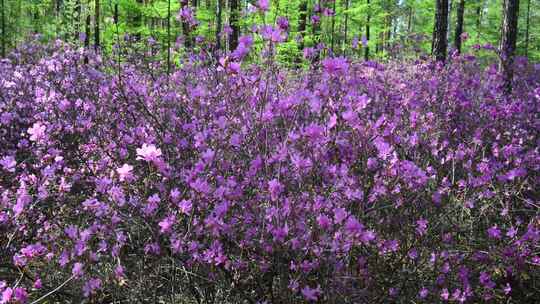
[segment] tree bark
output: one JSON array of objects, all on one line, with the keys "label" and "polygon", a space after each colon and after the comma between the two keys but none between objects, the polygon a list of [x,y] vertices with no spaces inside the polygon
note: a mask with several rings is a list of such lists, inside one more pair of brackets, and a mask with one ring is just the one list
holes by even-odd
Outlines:
[{"label": "tree bark", "polygon": [[233,51],[237,48],[240,30],[238,22],[239,21],[238,16],[239,18],[239,5],[238,0],[229,0],[230,14],[229,22],[232,30],[229,40],[229,51]]},{"label": "tree bark", "polygon": [[345,0],[345,11],[344,30],[344,37],[343,39],[341,52],[344,53],[344,46],[347,46],[348,27],[348,23],[349,15],[347,11],[348,11],[350,3],[349,0]]},{"label": "tree bark", "polygon": [[458,53],[461,53],[462,47],[462,41],[461,37],[463,32],[463,22],[464,16],[465,0],[460,0],[457,11],[457,17],[455,33],[454,40],[455,38],[455,46]]},{"label": "tree bark", "polygon": [[[370,0],[367,0],[367,5],[368,7],[366,24],[365,29],[365,37],[367,42],[369,43],[370,37],[370,23],[371,15]],[[367,61],[369,60],[369,46],[366,44],[364,47],[364,60]]]},{"label": "tree bark", "polygon": [[531,1],[529,0],[527,2],[527,9],[526,22],[525,41],[525,56],[528,56],[528,52],[530,36],[529,37],[530,21],[530,5]]},{"label": "tree bark", "polygon": [[476,41],[478,45],[480,42],[481,25],[482,17],[483,0],[480,0],[476,9],[476,32],[477,30]]},{"label": "tree bark", "polygon": [[516,47],[518,18],[519,14],[519,0],[504,0],[504,16],[502,28],[502,34],[500,48],[501,62],[500,66],[503,72],[505,92],[510,93],[512,89],[513,69],[513,64]]},{"label": "tree bark", "polygon": [[74,40],[77,41],[75,42],[79,41],[81,32],[81,4],[80,0],[77,0],[75,3],[75,9],[74,7],[75,13],[75,29],[76,27]]},{"label": "tree bark", "polygon": [[331,47],[330,49],[333,57],[334,51],[335,33],[335,24],[336,6],[336,0],[333,0],[333,14],[331,18]]},{"label": "tree bark", "polygon": [[118,24],[119,20],[119,18],[118,3],[115,3],[114,6],[113,18],[114,24]]},{"label": "tree bark", "polygon": [[222,18],[222,12],[223,0],[217,0],[216,25],[216,50],[220,50],[221,48],[221,38]]},{"label": "tree bark", "polygon": [[434,31],[433,40],[433,54],[437,61],[445,61],[447,54],[447,34],[448,12],[448,0],[436,0],[436,10]]},{"label": "tree bark", "polygon": [[[186,48],[190,48],[192,46],[191,45],[190,24],[185,20],[182,19],[181,22],[182,26],[182,30],[184,37],[184,45]],[[189,2],[186,0],[180,0],[180,5],[181,9],[183,9],[187,7],[189,7]]]},{"label": "tree bark", "polygon": [[171,67],[171,37],[170,32],[171,26],[170,22],[171,16],[171,0],[168,0],[167,3],[167,52],[167,75],[170,75]]},{"label": "tree bark", "polygon": [[299,20],[298,31],[301,36],[301,40],[299,44],[299,50],[301,51],[303,50],[305,45],[304,42],[305,35],[307,22],[307,0],[302,0],[302,1],[299,6]]},{"label": "tree bark", "polygon": [[1,57],[4,58],[6,57],[6,34],[5,15],[5,0],[1,0],[0,5],[1,3],[1,28],[2,32],[1,51]]},{"label": "tree bark", "polygon": [[96,51],[99,49],[100,45],[100,0],[95,0],[95,27],[94,32],[94,47]]}]

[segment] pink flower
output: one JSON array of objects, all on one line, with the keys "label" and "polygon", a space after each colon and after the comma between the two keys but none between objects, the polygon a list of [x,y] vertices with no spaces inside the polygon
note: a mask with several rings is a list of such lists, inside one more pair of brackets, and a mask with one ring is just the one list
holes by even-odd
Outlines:
[{"label": "pink flower", "polygon": [[131,180],[133,176],[131,172],[133,170],[133,166],[132,166],[128,164],[124,164],[124,165],[116,170],[119,176],[119,180],[122,181],[127,181]]},{"label": "pink flower", "polygon": [[258,0],[257,3],[257,7],[263,12],[269,11],[268,10],[270,5],[268,0]]},{"label": "pink flower", "polygon": [[143,144],[141,148],[137,148],[136,150],[137,156],[136,160],[144,160],[149,162],[154,161],[158,161],[160,156],[162,155],[162,154],[161,150],[154,145],[153,144],[147,145],[149,144]]},{"label": "pink flower", "polygon": [[175,216],[168,216],[168,217],[159,222],[158,224],[160,227],[160,233],[166,233],[170,232],[171,228],[174,223],[175,218],[173,217]]},{"label": "pink flower", "polygon": [[35,122],[32,127],[27,130],[28,134],[31,135],[30,140],[33,141],[39,141],[45,137],[45,134],[46,126],[45,126],[38,122]]},{"label": "pink flower", "polygon": [[83,274],[84,273],[83,268],[83,264],[79,262],[78,262],[73,265],[72,272],[73,276],[77,277],[81,277]]},{"label": "pink flower", "polygon": [[0,304],[4,304],[10,302],[13,295],[13,289],[9,288],[7,288],[2,292],[2,296],[0,300]]}]

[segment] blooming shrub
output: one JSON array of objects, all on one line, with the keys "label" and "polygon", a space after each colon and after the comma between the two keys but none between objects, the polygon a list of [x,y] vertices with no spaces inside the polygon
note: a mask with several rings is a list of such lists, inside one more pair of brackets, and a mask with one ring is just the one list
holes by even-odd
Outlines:
[{"label": "blooming shrub", "polygon": [[472,56],[456,57],[445,68],[429,62],[399,64],[353,63],[343,58],[326,59],[308,73],[288,71],[225,60],[214,66],[202,55],[186,62],[170,76],[129,63],[116,64],[58,43],[50,46],[30,45],[0,63],[0,303],[26,303],[65,285],[46,297],[54,301],[82,302],[85,298],[97,303],[120,301],[140,302],[271,303],[325,302],[339,303],[438,302],[527,301],[540,293],[539,138],[540,70],[524,62],[518,62],[513,96],[502,95],[501,78],[494,67],[481,68]]}]

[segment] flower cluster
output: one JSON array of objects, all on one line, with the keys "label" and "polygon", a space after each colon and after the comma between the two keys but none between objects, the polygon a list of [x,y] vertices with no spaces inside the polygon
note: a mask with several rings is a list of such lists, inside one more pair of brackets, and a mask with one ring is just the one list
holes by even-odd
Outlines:
[{"label": "flower cluster", "polygon": [[[29,45],[0,63],[0,271],[0,303],[26,303],[61,285],[66,287],[48,296],[52,301],[92,299],[98,302],[143,302],[150,298],[179,296],[196,301],[297,303],[308,302],[370,303],[375,302],[438,302],[527,301],[540,292],[536,283],[540,278],[540,190],[539,112],[540,70],[524,62],[517,60],[513,96],[503,94],[502,79],[494,67],[481,68],[472,56],[456,57],[444,68],[430,62],[392,64],[356,63],[343,58],[325,59],[308,73],[245,64],[230,70],[200,63],[210,59],[201,54],[167,76],[148,71],[133,63],[123,63],[120,75],[107,69],[109,62],[59,43],[51,46]],[[234,56],[240,60],[249,50],[252,40],[244,36]],[[280,37],[269,27],[269,40]],[[264,12],[268,4],[259,0],[258,7]]]}]

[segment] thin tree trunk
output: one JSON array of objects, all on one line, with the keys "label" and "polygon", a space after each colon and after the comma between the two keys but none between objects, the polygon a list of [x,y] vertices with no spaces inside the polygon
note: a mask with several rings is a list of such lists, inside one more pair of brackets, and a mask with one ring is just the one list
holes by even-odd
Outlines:
[{"label": "thin tree trunk", "polygon": [[232,51],[236,49],[238,45],[239,34],[240,30],[238,22],[239,12],[239,5],[238,0],[229,0],[230,14],[229,22],[232,30],[229,40],[229,50]]},{"label": "thin tree trunk", "polygon": [[478,45],[480,42],[481,25],[482,17],[483,0],[480,0],[476,9],[476,32],[477,30],[476,41]]},{"label": "thin tree trunk", "polygon": [[114,24],[118,24],[119,22],[119,10],[118,3],[115,3],[114,5],[113,18]]},{"label": "thin tree trunk", "polygon": [[409,7],[409,11],[407,25],[407,34],[410,35],[412,28],[412,22],[413,12],[413,8],[411,7]]},{"label": "thin tree trunk", "polygon": [[331,21],[331,51],[332,55],[334,54],[334,50],[335,34],[335,24],[336,6],[336,0],[333,0],[333,13]]},{"label": "thin tree trunk", "polygon": [[[91,19],[90,15],[87,15],[85,25],[85,37],[84,44],[85,50],[88,50],[90,45],[90,41],[91,27],[90,29],[91,23]],[[87,64],[88,62],[88,58],[86,54],[85,53],[84,59],[84,63]]]},{"label": "thin tree trunk", "polygon": [[171,39],[170,30],[171,26],[170,22],[171,16],[171,0],[168,0],[167,3],[167,52],[167,75],[170,75],[171,69]]},{"label": "thin tree trunk", "polygon": [[75,27],[76,29],[74,37],[75,41],[79,41],[81,32],[81,4],[80,0],[77,0],[75,3]]},{"label": "thin tree trunk", "polygon": [[[367,0],[367,5],[368,7],[366,24],[365,29],[365,37],[367,42],[369,43],[370,37],[370,23],[371,15],[370,0]],[[367,43],[364,47],[364,60],[367,61],[369,60],[369,47]]]},{"label": "thin tree trunk", "polygon": [[434,30],[433,41],[433,52],[435,57],[437,61],[445,61],[447,54],[447,34],[448,12],[448,0],[436,0],[436,13]]},{"label": "thin tree trunk", "polygon": [[525,41],[525,56],[528,56],[529,41],[530,37],[529,38],[530,20],[530,5],[531,1],[529,0],[527,2],[527,9],[526,22]]},{"label": "thin tree trunk", "polygon": [[[186,48],[190,48],[191,44],[190,25],[187,20],[183,20],[182,18],[181,22],[182,26],[182,30],[184,37],[184,45]],[[180,0],[180,5],[181,9],[183,9],[190,6],[188,0]]]},{"label": "thin tree trunk", "polygon": [[100,45],[100,0],[95,0],[95,22],[94,43],[94,47],[96,51],[99,49]]},{"label": "thin tree trunk", "polygon": [[[321,28],[322,18],[320,18],[318,23],[313,25],[313,33],[314,43],[317,50],[316,51],[313,62],[317,62],[320,60],[321,54],[321,50],[318,49],[319,45],[321,41]],[[321,15],[320,11],[322,8],[321,4],[321,0],[317,1],[319,8],[319,12],[317,12],[317,16],[321,17]]]},{"label": "thin tree trunk", "polygon": [[220,50],[221,48],[221,38],[222,18],[222,12],[223,0],[218,0],[217,3],[217,13],[216,20],[217,18],[216,27],[216,50]]},{"label": "thin tree trunk", "polygon": [[5,15],[5,0],[1,0],[0,5],[1,3],[1,27],[2,33],[1,52],[1,57],[4,58],[6,57],[6,34]]},{"label": "thin tree trunk", "polygon": [[348,11],[350,3],[349,0],[345,0],[345,12],[344,31],[344,37],[342,45],[342,51],[341,49],[342,54],[344,51],[344,47],[348,46],[347,45],[348,27],[348,22],[349,16]]},{"label": "thin tree trunk", "polygon": [[455,41],[455,46],[457,50],[458,53],[461,53],[462,47],[462,41],[461,37],[463,32],[463,22],[464,14],[465,0],[460,0],[457,11],[457,18],[454,41]]},{"label": "thin tree trunk", "polygon": [[299,43],[299,50],[301,51],[303,50],[305,45],[304,42],[307,20],[307,0],[302,0],[302,1],[299,6],[299,20],[298,31],[301,36],[301,40]]},{"label": "thin tree trunk", "polygon": [[504,87],[506,92],[510,93],[512,89],[513,69],[514,55],[515,55],[517,36],[517,30],[519,11],[519,0],[504,0],[504,17],[503,21],[501,43],[500,47],[501,59],[501,67],[504,79]]},{"label": "thin tree trunk", "polygon": [[143,20],[142,19],[142,12],[143,0],[137,0],[137,5],[139,9],[139,13],[133,18],[133,24],[136,29],[136,33],[133,36],[135,41],[140,41],[141,37],[140,29],[142,25]]}]

